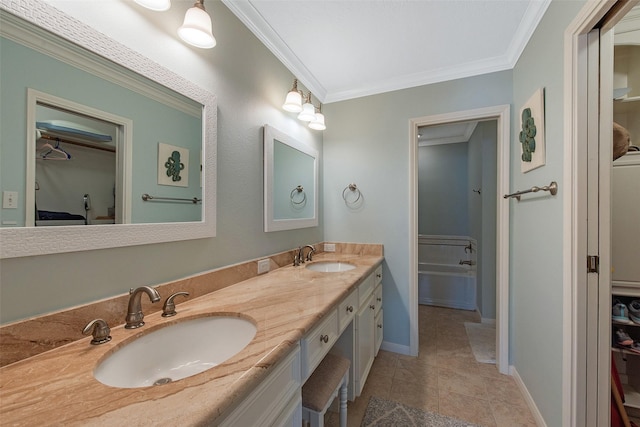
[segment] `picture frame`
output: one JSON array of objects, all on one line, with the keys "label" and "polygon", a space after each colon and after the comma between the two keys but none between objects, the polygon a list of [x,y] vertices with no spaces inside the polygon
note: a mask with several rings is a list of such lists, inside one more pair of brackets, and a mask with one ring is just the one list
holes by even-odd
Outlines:
[{"label": "picture frame", "polygon": [[545,165],[546,158],[545,141],[545,135],[544,88],[539,88],[520,109],[518,143],[520,145],[521,161],[521,172],[525,173]]}]

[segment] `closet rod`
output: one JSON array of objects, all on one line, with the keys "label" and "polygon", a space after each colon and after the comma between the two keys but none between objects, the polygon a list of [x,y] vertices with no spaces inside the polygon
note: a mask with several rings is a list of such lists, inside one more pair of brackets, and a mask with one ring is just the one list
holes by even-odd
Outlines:
[{"label": "closet rod", "polygon": [[88,148],[111,152],[116,152],[115,147],[104,146],[100,146],[92,144],[80,142],[63,138],[51,136],[43,133],[39,139],[43,139],[51,141],[55,141],[64,143],[69,144],[76,145]]}]

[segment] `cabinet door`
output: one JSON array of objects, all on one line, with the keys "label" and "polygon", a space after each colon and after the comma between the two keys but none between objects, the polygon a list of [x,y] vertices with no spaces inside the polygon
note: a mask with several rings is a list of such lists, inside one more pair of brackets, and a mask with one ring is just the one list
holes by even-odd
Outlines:
[{"label": "cabinet door", "polygon": [[377,356],[379,350],[383,339],[383,311],[381,308],[375,316],[375,356]]},{"label": "cabinet door", "polygon": [[356,317],[356,364],[355,368],[356,376],[356,396],[360,395],[373,362],[375,349],[375,309],[374,300],[375,296],[372,294],[361,307]]}]

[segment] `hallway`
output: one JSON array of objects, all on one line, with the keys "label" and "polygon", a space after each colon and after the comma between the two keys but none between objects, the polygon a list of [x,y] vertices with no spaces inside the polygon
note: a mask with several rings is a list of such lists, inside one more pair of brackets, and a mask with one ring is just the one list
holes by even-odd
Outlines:
[{"label": "hallway", "polygon": [[[474,312],[419,305],[420,352],[417,358],[380,351],[375,361],[361,396],[348,404],[348,426],[360,426],[370,397],[375,396],[399,402],[408,406],[426,410],[488,427],[537,426],[517,386],[511,377],[499,374],[495,366],[476,362],[467,337],[464,322],[479,322],[479,315]],[[327,412],[326,426],[338,426],[338,414]]]}]

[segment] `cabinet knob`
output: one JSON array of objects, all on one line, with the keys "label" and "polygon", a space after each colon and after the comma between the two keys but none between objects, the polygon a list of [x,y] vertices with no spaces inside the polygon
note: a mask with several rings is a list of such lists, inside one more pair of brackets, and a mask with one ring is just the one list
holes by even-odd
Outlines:
[{"label": "cabinet knob", "polygon": [[375,305],[372,304],[368,307],[371,307],[369,308],[375,310]]},{"label": "cabinet knob", "polygon": [[379,296],[377,299],[378,302],[381,302],[382,300],[381,296],[380,298]]},{"label": "cabinet knob", "polygon": [[320,337],[320,341],[326,343],[328,343],[329,339],[329,336],[327,335],[321,335]]},{"label": "cabinet knob", "polygon": [[350,305],[346,307],[346,311],[349,312],[353,312],[354,308],[352,305]]},{"label": "cabinet knob", "polygon": [[381,278],[383,276],[380,274],[376,274],[377,279],[378,278]]},{"label": "cabinet knob", "polygon": [[382,329],[383,325],[381,324],[376,325],[378,326],[378,328]]}]

